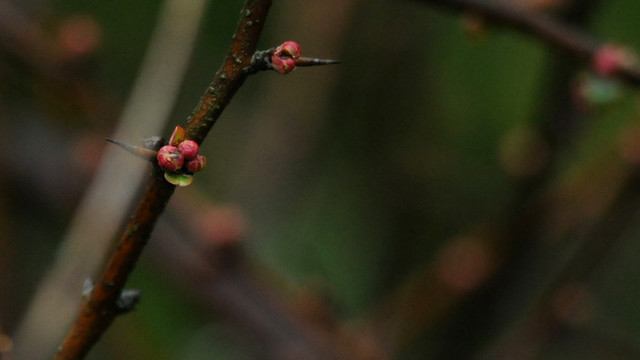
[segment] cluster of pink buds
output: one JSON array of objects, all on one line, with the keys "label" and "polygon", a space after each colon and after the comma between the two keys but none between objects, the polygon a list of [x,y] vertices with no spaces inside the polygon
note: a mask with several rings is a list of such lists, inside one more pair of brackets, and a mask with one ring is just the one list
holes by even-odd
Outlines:
[{"label": "cluster of pink buds", "polygon": [[185,131],[182,127],[177,126],[172,135],[168,145],[164,146],[158,151],[157,158],[158,164],[165,172],[165,179],[172,184],[180,186],[186,186],[192,183],[193,179],[192,174],[206,168],[206,157],[199,154],[199,145],[194,141],[184,139]]},{"label": "cluster of pink buds", "polygon": [[287,74],[291,72],[295,69],[296,64],[296,60],[301,56],[301,49],[298,43],[294,41],[287,41],[282,44],[276,47],[271,57],[271,62],[272,66],[275,70],[281,74]]}]

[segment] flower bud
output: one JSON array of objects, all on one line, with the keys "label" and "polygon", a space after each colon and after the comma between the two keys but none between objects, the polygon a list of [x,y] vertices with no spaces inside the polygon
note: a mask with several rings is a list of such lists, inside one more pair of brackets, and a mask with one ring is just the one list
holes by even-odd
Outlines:
[{"label": "flower bud", "polygon": [[169,145],[162,147],[158,152],[157,158],[158,164],[162,169],[166,171],[173,172],[179,169],[183,166],[184,162],[184,158],[182,154],[177,147]]},{"label": "flower bud", "polygon": [[185,160],[191,160],[196,158],[198,154],[199,150],[199,146],[198,145],[195,141],[190,140],[186,140],[181,142],[178,146],[178,148],[184,157]]},{"label": "flower bud", "polygon": [[608,44],[604,45],[595,53],[592,66],[597,74],[605,77],[614,76],[629,62],[629,56],[625,50],[614,45]]},{"label": "flower bud", "polygon": [[301,50],[300,46],[297,42],[293,41],[287,41],[281,45],[276,48],[276,53],[278,53],[278,55],[283,55],[293,57],[291,58],[296,59],[301,56]]},{"label": "flower bud", "polygon": [[200,171],[205,168],[207,163],[206,158],[206,157],[201,155],[197,155],[196,158],[191,160],[187,162],[187,170],[194,173]]},{"label": "flower bud", "polygon": [[287,74],[291,72],[295,69],[295,60],[292,58],[281,58],[275,55],[271,58],[272,63],[272,67],[281,74]]}]

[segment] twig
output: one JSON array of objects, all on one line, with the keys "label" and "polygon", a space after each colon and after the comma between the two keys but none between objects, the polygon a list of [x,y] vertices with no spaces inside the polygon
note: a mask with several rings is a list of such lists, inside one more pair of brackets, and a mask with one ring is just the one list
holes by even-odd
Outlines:
[{"label": "twig", "polygon": [[117,249],[110,259],[106,269],[100,279],[95,285],[88,299],[84,302],[79,316],[55,358],[60,360],[82,359],[115,318],[121,311],[117,303],[127,279],[149,237],[155,223],[175,188],[161,177],[153,176],[148,184],[144,195],[119,242]]},{"label": "twig", "polygon": [[[50,356],[73,322],[82,301],[78,294],[66,289],[78,289],[87,276],[94,277],[102,271],[119,233],[123,217],[123,209],[131,209],[140,195],[141,183],[148,175],[148,170],[136,159],[123,157],[119,149],[113,147],[105,150],[100,164],[79,203],[65,235],[56,252],[55,259],[40,282],[15,334],[15,344],[11,356],[16,359],[44,359]],[[148,46],[127,100],[123,106],[115,104],[99,86],[86,86],[86,93],[95,105],[91,116],[95,119],[113,119],[115,113],[119,113],[117,124],[111,135],[116,138],[125,138],[133,134],[158,134],[166,125],[193,49],[196,36],[209,0],[191,0],[188,7],[184,7],[184,0],[164,0],[157,17]],[[49,179],[45,171],[43,178]]]},{"label": "twig", "polygon": [[256,50],[257,42],[263,27],[271,1],[267,0],[247,0],[241,12],[239,25],[233,37],[233,42],[221,68],[217,72],[212,82],[189,118],[185,133],[185,138],[201,143],[235,93],[241,86],[249,75],[246,69],[251,66],[252,57]]},{"label": "twig", "polygon": [[[173,192],[175,188],[161,177],[153,176],[149,181],[144,194],[119,241],[117,249],[109,261],[105,271],[96,284],[89,298],[84,302],[77,320],[65,339],[55,359],[60,360],[82,359],[120,312],[117,303],[127,279],[151,233],[155,223]],[[201,99],[189,120],[186,137],[201,143],[235,93],[240,88],[248,74],[242,69],[249,66],[269,8],[271,4],[271,0],[247,0],[241,11],[241,17],[233,39],[232,46],[221,69],[217,72],[212,83]]]},{"label": "twig", "polygon": [[[521,6],[503,1],[457,0],[416,0],[423,3],[433,4],[452,11],[473,13],[479,15],[494,24],[506,26],[540,39],[547,43],[563,50],[584,61],[592,61],[604,44],[589,36],[544,14],[534,12]],[[619,69],[615,76],[633,85],[640,85],[640,67],[635,64],[627,64]]]}]

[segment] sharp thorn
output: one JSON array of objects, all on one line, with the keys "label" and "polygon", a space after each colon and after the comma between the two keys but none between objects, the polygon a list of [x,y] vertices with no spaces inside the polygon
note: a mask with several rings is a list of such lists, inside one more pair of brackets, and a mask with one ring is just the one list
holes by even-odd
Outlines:
[{"label": "sharp thorn", "polygon": [[300,57],[296,59],[296,66],[305,67],[326,65],[342,63],[339,60],[325,59],[312,58],[306,57]]},{"label": "sharp thorn", "polygon": [[114,139],[106,138],[106,141],[112,143],[128,152],[133,155],[148,161],[154,162],[157,156],[157,151],[156,151],[142,147],[132,145],[124,143]]}]

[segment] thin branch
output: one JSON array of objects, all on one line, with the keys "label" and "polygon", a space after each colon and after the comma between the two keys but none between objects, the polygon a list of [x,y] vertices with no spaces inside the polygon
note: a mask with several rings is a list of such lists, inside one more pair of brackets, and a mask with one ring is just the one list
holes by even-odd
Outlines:
[{"label": "thin branch", "polygon": [[[153,176],[149,181],[144,194],[119,241],[118,247],[109,261],[105,271],[84,303],[75,324],[66,337],[55,359],[60,360],[83,359],[121,310],[117,303],[127,279],[148,240],[155,223],[176,188],[161,177]],[[201,143],[235,93],[243,83],[248,75],[243,69],[249,66],[271,3],[271,0],[247,0],[241,11],[241,18],[233,38],[233,43],[222,67],[216,74],[213,81],[197,106],[189,120],[186,137]]]},{"label": "thin branch", "polygon": [[[416,0],[423,3],[436,5],[452,11],[477,14],[491,23],[508,27],[540,39],[549,44],[563,50],[584,61],[592,61],[604,44],[594,38],[544,14],[535,12],[521,6],[503,1],[459,0]],[[640,67],[636,64],[623,64],[615,76],[633,85],[640,85]]]},{"label": "thin branch", "polygon": [[126,228],[117,248],[110,260],[104,273],[94,287],[88,299],[84,302],[79,316],[55,358],[59,360],[83,359],[121,310],[117,303],[126,281],[151,233],[155,222],[163,210],[175,187],[167,182],[161,177],[154,177],[149,182],[143,198]]},{"label": "thin branch", "polygon": [[[100,164],[79,203],[65,235],[56,252],[55,259],[40,282],[15,334],[15,344],[11,356],[16,359],[43,359],[50,356],[72,323],[83,300],[78,294],[67,289],[79,289],[83,281],[89,276],[93,277],[102,271],[119,233],[123,217],[123,209],[131,209],[140,194],[141,183],[148,175],[148,169],[135,159],[123,157],[118,148],[104,151]],[[120,113],[117,124],[111,135],[117,138],[125,138],[132,134],[158,134],[167,122],[188,63],[193,51],[193,46],[208,0],[192,0],[187,8],[182,0],[164,0],[161,6],[143,59],[127,100],[123,106],[114,103],[105,91],[98,86],[82,82],[82,97],[90,102],[92,111],[88,114],[94,121],[103,119],[113,120],[115,113]],[[70,94],[55,94],[64,99],[78,99]],[[57,87],[66,92],[67,86]],[[93,138],[97,135],[84,134]],[[49,178],[45,172],[43,178]],[[181,11],[175,11],[179,6]]]},{"label": "thin branch", "polygon": [[185,138],[195,141],[200,144],[213,126],[228,103],[247,78],[251,64],[252,57],[256,50],[257,42],[263,27],[271,1],[267,0],[248,0],[242,10],[238,27],[233,37],[231,48],[226,57],[222,66],[217,73],[190,117],[187,124]]},{"label": "thin branch", "polygon": [[[14,335],[14,346],[11,356],[16,359],[43,359],[49,357],[71,325],[83,299],[70,289],[79,289],[86,278],[95,276],[102,271],[119,233],[123,218],[123,209],[131,209],[140,195],[141,183],[148,175],[148,169],[137,160],[123,155],[119,149],[112,147],[104,151],[101,161],[79,202],[51,265],[42,278]],[[86,114],[95,122],[110,123],[117,117],[116,127],[110,130],[112,136],[119,139],[126,138],[132,134],[158,134],[167,123],[194,47],[196,36],[210,0],[189,0],[189,6],[184,7],[184,0],[163,0],[147,48],[125,105],[116,103],[106,90],[78,77],[82,102],[89,101],[91,111]],[[79,97],[67,92],[68,87],[61,83],[48,90],[65,103],[77,101]],[[36,167],[45,181],[52,179],[43,167]],[[47,82],[52,75],[37,75]],[[83,135],[97,140],[95,133]],[[71,174],[61,168],[60,173]],[[79,169],[68,169],[73,172]]]}]

